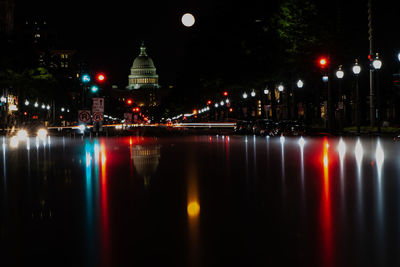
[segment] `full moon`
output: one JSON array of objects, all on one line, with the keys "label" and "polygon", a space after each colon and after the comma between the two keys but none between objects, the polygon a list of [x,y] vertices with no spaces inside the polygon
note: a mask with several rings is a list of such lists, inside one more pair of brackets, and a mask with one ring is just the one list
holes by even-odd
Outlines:
[{"label": "full moon", "polygon": [[194,25],[195,21],[195,19],[193,15],[189,13],[187,13],[183,15],[181,20],[183,25],[187,27],[190,27]]}]

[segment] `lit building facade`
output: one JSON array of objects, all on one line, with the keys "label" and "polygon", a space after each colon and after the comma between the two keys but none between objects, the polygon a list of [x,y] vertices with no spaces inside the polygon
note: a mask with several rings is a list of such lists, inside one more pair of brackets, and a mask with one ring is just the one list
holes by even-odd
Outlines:
[{"label": "lit building facade", "polygon": [[148,55],[146,49],[143,42],[140,48],[140,53],[138,57],[136,57],[130,70],[130,74],[128,78],[129,82],[127,89],[130,90],[135,102],[138,106],[155,107],[160,104],[160,99],[158,90],[160,87],[158,83],[158,77],[154,63],[152,59]]}]

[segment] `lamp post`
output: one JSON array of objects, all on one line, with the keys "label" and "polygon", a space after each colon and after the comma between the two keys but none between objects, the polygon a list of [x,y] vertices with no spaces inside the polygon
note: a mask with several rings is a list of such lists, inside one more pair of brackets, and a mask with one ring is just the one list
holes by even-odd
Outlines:
[{"label": "lamp post", "polygon": [[283,109],[284,111],[283,104],[283,96],[284,86],[281,84],[278,85],[279,96],[280,112],[279,111],[280,115],[280,120],[282,119],[283,115]]},{"label": "lamp post", "polygon": [[352,68],[352,70],[356,78],[356,116],[356,121],[357,133],[360,134],[360,102],[359,89],[359,85],[358,76],[361,71],[361,68],[359,64],[357,58],[354,65]]},{"label": "lamp post", "polygon": [[[301,95],[302,96],[297,99],[300,100],[297,105],[297,118],[300,119],[304,119],[305,110],[304,109],[304,102],[303,104],[304,98],[304,93],[302,92],[297,95]],[[299,79],[296,83],[296,85],[298,89],[302,89],[304,87],[304,83],[303,80]],[[301,108],[301,113],[299,112],[299,108]]]},{"label": "lamp post", "polygon": [[381,68],[382,66],[382,62],[379,58],[378,53],[376,53],[376,56],[372,63],[372,66],[376,73],[376,92],[377,98],[376,118],[378,130],[379,134],[381,131],[381,121],[380,123],[381,117],[381,105],[380,96],[379,81],[378,72]]},{"label": "lamp post", "polygon": [[342,130],[343,125],[342,121],[343,123],[342,109],[343,111],[343,100],[341,84],[341,80],[343,79],[344,75],[344,73],[342,69],[342,65],[341,64],[336,72],[336,77],[338,78],[339,82],[339,101],[338,105],[339,113],[339,129]]},{"label": "lamp post", "polygon": [[265,100],[265,104],[264,102],[265,108],[264,107],[265,114],[265,116],[268,120],[269,115],[268,114],[269,109],[266,108],[268,104],[268,97],[269,91],[266,87],[264,90]]}]

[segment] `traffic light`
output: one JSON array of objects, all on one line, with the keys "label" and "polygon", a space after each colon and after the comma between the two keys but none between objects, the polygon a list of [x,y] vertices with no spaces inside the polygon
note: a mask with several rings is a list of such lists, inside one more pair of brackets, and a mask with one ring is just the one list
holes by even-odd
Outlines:
[{"label": "traffic light", "polygon": [[212,101],[211,103],[211,100],[208,100],[207,103],[207,105],[211,105]]},{"label": "traffic light", "polygon": [[228,92],[226,91],[224,91],[223,94],[224,96],[228,96]]},{"label": "traffic light", "polygon": [[104,82],[106,77],[105,76],[103,73],[98,73],[100,74],[97,74],[96,78],[98,82]]},{"label": "traffic light", "polygon": [[81,79],[83,83],[87,83],[91,81],[89,80],[91,80],[89,75],[87,74],[83,74],[81,77]]},{"label": "traffic light", "polygon": [[91,92],[94,93],[98,92],[99,88],[95,85],[94,85],[92,86],[91,87]]},{"label": "traffic light", "polygon": [[128,105],[132,105],[133,104],[133,100],[131,99],[127,99],[126,102]]},{"label": "traffic light", "polygon": [[323,69],[327,67],[329,63],[328,59],[325,57],[320,57],[318,61],[319,67]]},{"label": "traffic light", "polygon": [[134,107],[136,108],[132,108],[132,112],[139,112],[140,110],[140,108],[138,107]]}]

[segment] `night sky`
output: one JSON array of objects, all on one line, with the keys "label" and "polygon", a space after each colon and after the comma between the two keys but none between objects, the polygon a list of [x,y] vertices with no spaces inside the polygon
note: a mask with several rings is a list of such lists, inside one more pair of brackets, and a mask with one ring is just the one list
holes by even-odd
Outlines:
[{"label": "night sky", "polygon": [[[268,19],[270,13],[280,1],[242,1],[238,3],[227,1],[183,1],[179,2],[167,1],[161,4],[157,1],[79,1],[75,0],[65,1],[32,1],[22,2],[17,0],[18,19],[22,21],[25,17],[44,17],[56,28],[65,48],[73,48],[87,55],[93,68],[106,71],[112,84],[126,85],[130,67],[134,59],[138,54],[141,41],[144,40],[148,49],[148,53],[155,63],[162,85],[174,84],[181,75],[185,75],[189,72],[200,73],[209,68],[223,68],[227,66],[241,68],[241,62],[237,62],[235,47],[246,32],[251,32],[257,19]],[[319,5],[320,15],[328,20],[340,21],[348,39],[337,47],[350,47],[355,55],[343,64],[349,64],[357,57],[367,58],[368,52],[367,1],[356,0],[356,1],[337,1]],[[397,14],[400,3],[390,4],[384,1],[373,1],[374,7],[375,48],[383,58],[388,58],[384,64],[395,64],[395,56],[400,45]],[[187,12],[194,13],[197,22],[193,28],[185,28],[180,21],[182,15]]]}]

